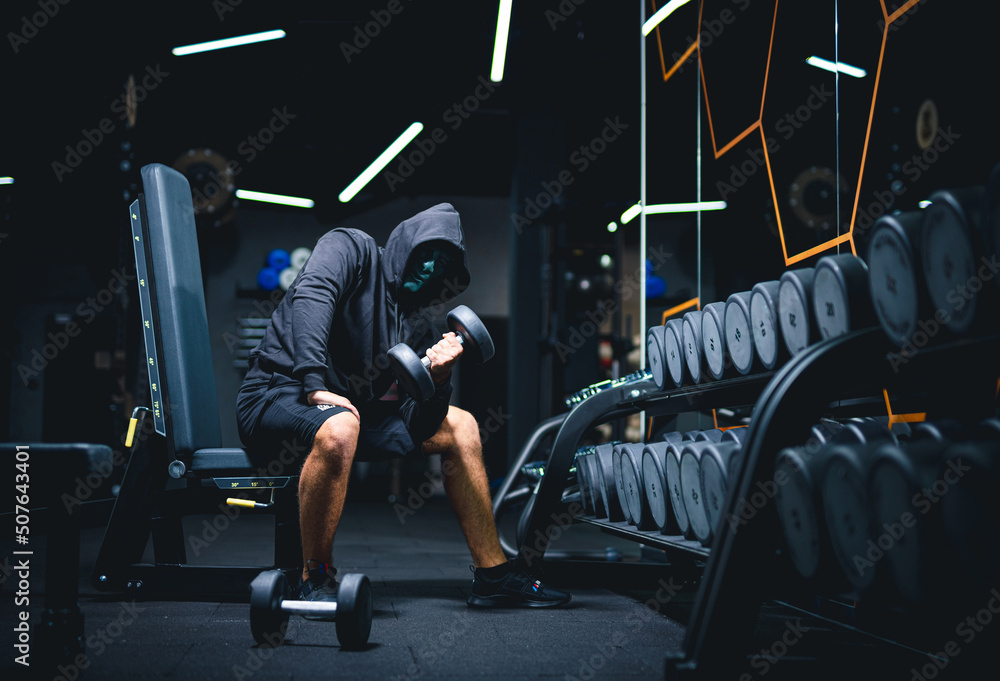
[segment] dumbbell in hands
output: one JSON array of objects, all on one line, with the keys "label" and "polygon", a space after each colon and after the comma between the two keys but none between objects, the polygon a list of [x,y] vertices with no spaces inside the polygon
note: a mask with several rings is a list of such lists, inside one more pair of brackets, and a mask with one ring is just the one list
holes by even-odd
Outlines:
[{"label": "dumbbell in hands", "polygon": [[[400,388],[415,400],[422,401],[429,399],[433,395],[435,388],[433,379],[430,372],[431,360],[427,357],[419,358],[415,351],[404,343],[399,343],[388,351],[389,364]],[[482,322],[474,312],[465,305],[457,307],[448,314],[447,320],[450,331],[454,332],[457,340],[462,346],[462,354],[467,354],[476,364],[485,362],[493,357],[495,350],[492,339]]]}]

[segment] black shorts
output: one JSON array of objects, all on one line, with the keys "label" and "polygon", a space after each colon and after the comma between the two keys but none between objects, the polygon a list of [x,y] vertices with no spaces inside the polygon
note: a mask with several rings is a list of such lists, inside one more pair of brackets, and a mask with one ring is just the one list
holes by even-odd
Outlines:
[{"label": "black shorts", "polygon": [[[324,422],[334,415],[350,411],[345,407],[322,405],[308,405],[300,382],[281,374],[265,372],[253,362],[240,389],[237,399],[237,415],[240,437],[255,464],[261,463],[254,458],[270,459],[283,449],[306,454],[311,450],[314,437]],[[421,446],[414,442],[399,413],[399,401],[385,400],[356,406],[362,419],[355,459],[363,461],[379,461],[421,454]]]}]

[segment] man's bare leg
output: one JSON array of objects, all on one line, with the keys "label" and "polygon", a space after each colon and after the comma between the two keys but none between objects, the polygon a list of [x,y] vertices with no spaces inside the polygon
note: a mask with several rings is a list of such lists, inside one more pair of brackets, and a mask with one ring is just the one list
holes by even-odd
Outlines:
[{"label": "man's bare leg", "polygon": [[309,559],[320,560],[325,563],[331,561],[333,540],[344,506],[351,468],[357,445],[359,430],[359,421],[352,412],[344,412],[335,415],[325,421],[316,434],[312,448],[300,472],[298,491],[301,535],[303,550],[303,581],[308,579],[307,567]]},{"label": "man's bare leg", "polygon": [[504,563],[507,559],[500,544],[493,515],[488,481],[483,460],[478,424],[471,414],[455,407],[450,407],[444,422],[438,432],[422,446],[426,454],[438,453],[442,454],[442,468],[446,493],[459,521],[477,568],[493,567]]}]

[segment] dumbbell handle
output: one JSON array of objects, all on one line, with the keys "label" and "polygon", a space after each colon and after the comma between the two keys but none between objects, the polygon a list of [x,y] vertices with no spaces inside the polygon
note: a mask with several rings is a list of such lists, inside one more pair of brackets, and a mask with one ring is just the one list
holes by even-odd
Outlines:
[{"label": "dumbbell handle", "polygon": [[337,602],[321,601],[282,600],[280,606],[280,610],[285,613],[295,615],[336,615],[337,607]]},{"label": "dumbbell handle", "polygon": [[[426,355],[421,358],[421,364],[429,370],[431,361]],[[460,344],[464,344],[463,336],[456,334],[456,339]]]}]

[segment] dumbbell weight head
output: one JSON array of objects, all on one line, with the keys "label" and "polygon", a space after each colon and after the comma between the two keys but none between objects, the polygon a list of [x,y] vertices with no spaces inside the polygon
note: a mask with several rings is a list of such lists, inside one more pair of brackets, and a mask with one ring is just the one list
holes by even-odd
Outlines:
[{"label": "dumbbell weight head", "polygon": [[815,274],[814,267],[785,271],[779,281],[779,305],[781,334],[790,355],[798,354],[818,338],[818,333],[812,313],[813,285]]},{"label": "dumbbell weight head", "polygon": [[690,539],[694,537],[691,531],[691,523],[685,505],[681,475],[681,466],[682,446],[689,442],[682,443],[668,443],[665,453],[665,463],[664,467],[665,481],[668,490],[671,508],[679,533]]},{"label": "dumbbell weight head", "polygon": [[674,386],[679,387],[683,384],[686,373],[686,363],[683,339],[683,319],[670,319],[664,326],[664,361],[668,375]]},{"label": "dumbbell weight head", "polygon": [[883,216],[874,225],[867,253],[870,289],[873,305],[880,324],[890,341],[899,347],[910,341],[921,320],[929,320],[934,317],[922,272],[921,240],[920,231],[923,217],[921,211],[907,211]]},{"label": "dumbbell weight head", "polygon": [[250,614],[251,632],[255,641],[263,645],[277,646],[283,643],[290,615],[281,609],[281,603],[290,596],[290,587],[287,579],[281,570],[268,570],[257,575],[251,583]]},{"label": "dumbbell weight head", "polygon": [[656,528],[650,506],[646,498],[646,488],[643,478],[643,455],[644,445],[636,443],[622,445],[621,458],[623,485],[629,507],[630,522],[640,530],[647,530]]},{"label": "dumbbell weight head", "polygon": [[686,313],[683,318],[683,337],[684,349],[687,372],[693,383],[697,384],[702,382],[705,378],[704,365],[704,356],[702,340],[702,316],[703,312],[699,310]]},{"label": "dumbbell weight head", "polygon": [[731,479],[729,475],[732,459],[740,453],[742,445],[739,441],[730,440],[716,443],[702,450],[699,474],[700,478],[705,510],[707,515],[709,526],[713,534],[717,533],[725,513],[725,503],[728,495]]},{"label": "dumbbell weight head", "polygon": [[725,373],[727,355],[726,350],[725,315],[726,303],[716,302],[705,306],[701,317],[702,327],[702,342],[705,359],[705,364],[711,377],[717,380],[722,378]]},{"label": "dumbbell weight head", "polygon": [[647,502],[655,525],[659,530],[661,534],[670,535],[679,533],[673,518],[665,476],[666,454],[668,442],[664,441],[646,445],[643,450],[642,455],[643,483]]},{"label": "dumbbell weight head", "polygon": [[750,305],[750,324],[753,334],[753,342],[757,355],[765,369],[772,370],[787,353],[787,349],[780,338],[779,295],[780,283],[775,281],[757,283],[752,289]]},{"label": "dumbbell weight head", "polygon": [[703,546],[710,546],[713,536],[713,529],[709,522],[702,489],[700,472],[703,450],[717,443],[709,441],[687,443],[681,451],[680,475],[682,494],[694,538],[701,542]]},{"label": "dumbbell weight head", "polygon": [[[925,283],[934,308],[949,312],[945,324],[952,332],[961,335],[969,331],[976,319],[980,295],[985,284],[978,276],[979,259],[982,249],[975,226],[981,204],[983,187],[979,186],[965,189],[936,191],[930,197],[931,204],[924,209],[921,230],[921,254]],[[961,307],[956,304],[955,295],[960,296]],[[974,292],[971,287],[978,282],[978,287]]]},{"label": "dumbbell weight head", "polygon": [[647,363],[652,374],[655,385],[661,390],[667,387],[667,368],[665,364],[664,348],[665,338],[664,339],[665,329],[663,326],[652,326],[647,333]]},{"label": "dumbbell weight head", "polygon": [[726,333],[726,344],[734,365],[739,373],[745,375],[751,372],[754,368],[755,363],[754,336],[751,325],[751,312],[750,308],[751,292],[739,292],[733,294],[727,299],[725,317]]},{"label": "dumbbell weight head", "polygon": [[[983,194],[983,206],[981,214],[981,229],[986,253],[985,257],[991,262],[995,262],[996,258],[1000,257],[1000,162],[992,170],[987,180]],[[1000,287],[1000,276],[993,276],[993,283]]]},{"label": "dumbbell weight head", "polygon": [[593,453],[589,454],[585,456],[585,463],[588,473],[592,511],[596,518],[606,518],[607,514],[603,500],[603,493],[601,487],[603,474],[599,458],[595,447]]},{"label": "dumbbell weight head", "polygon": [[868,268],[864,261],[851,253],[822,257],[816,265],[813,288],[813,311],[817,326],[823,339],[840,336],[855,330],[873,325],[876,321],[870,290]]},{"label": "dumbbell weight head", "polygon": [[370,635],[373,613],[373,600],[370,582],[366,575],[357,573],[345,574],[339,585],[337,601],[336,624],[337,637],[343,649],[358,650],[366,645]]},{"label": "dumbbell weight head", "polygon": [[589,472],[585,461],[586,449],[577,452],[575,459],[575,473],[582,506],[584,514],[590,515],[594,513],[590,500]]},{"label": "dumbbell weight head", "polygon": [[621,505],[616,495],[617,488],[612,461],[615,444],[607,443],[596,446],[595,452],[601,474],[598,480],[602,503],[604,507],[604,515],[612,522],[620,522],[625,520]]},{"label": "dumbbell weight head", "polygon": [[495,353],[495,347],[489,332],[479,318],[471,309],[463,304],[450,311],[447,317],[449,329],[455,333],[463,342],[463,353],[468,355],[475,364],[483,363],[492,359]]},{"label": "dumbbell weight head", "polygon": [[[415,351],[404,343],[399,343],[388,351],[387,358],[398,384],[408,395],[420,401],[429,399],[434,391],[434,384],[429,372],[430,359],[426,357],[421,358],[416,355]],[[449,329],[456,334],[457,340],[463,345],[463,354],[476,363],[482,363],[492,359],[495,353],[495,348],[490,334],[475,313],[466,306],[462,305],[452,310],[447,316]]]},{"label": "dumbbell weight head", "polygon": [[625,444],[616,444],[613,449],[611,458],[617,501],[624,519],[628,523],[633,524],[633,520],[623,477],[622,449]]}]

